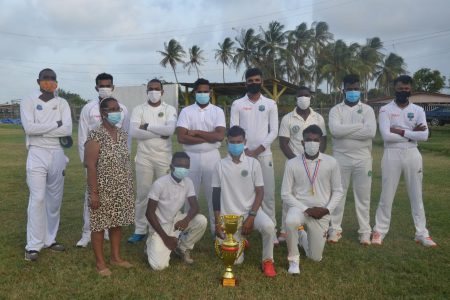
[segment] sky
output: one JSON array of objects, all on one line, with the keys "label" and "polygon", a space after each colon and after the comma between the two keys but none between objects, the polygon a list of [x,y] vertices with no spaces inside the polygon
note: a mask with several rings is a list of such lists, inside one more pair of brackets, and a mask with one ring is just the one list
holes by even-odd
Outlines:
[{"label": "sky", "polygon": [[[423,67],[439,70],[446,77],[450,79],[450,0],[286,0],[167,0],[163,1],[145,0],[0,0],[0,103],[22,98],[38,89],[36,81],[40,69],[49,67],[56,71],[60,88],[79,94],[86,99],[96,99],[95,78],[101,72],[112,73],[115,86],[140,85],[155,77],[169,81],[175,81],[172,69],[159,66],[162,56],[156,51],[164,49],[164,44],[174,37],[186,50],[194,44],[204,50],[207,61],[200,69],[201,76],[215,82],[222,82],[222,67],[214,58],[214,49],[227,37],[235,38],[242,29],[252,28],[259,30],[275,19],[285,25],[286,30],[293,29],[302,22],[324,21],[328,23],[335,40],[364,43],[367,38],[378,36],[384,43],[384,53],[394,52],[404,57],[410,74]],[[189,73],[179,65],[176,71],[180,82],[193,82],[198,78],[195,72]],[[226,69],[226,81],[240,81],[244,70]]]}]

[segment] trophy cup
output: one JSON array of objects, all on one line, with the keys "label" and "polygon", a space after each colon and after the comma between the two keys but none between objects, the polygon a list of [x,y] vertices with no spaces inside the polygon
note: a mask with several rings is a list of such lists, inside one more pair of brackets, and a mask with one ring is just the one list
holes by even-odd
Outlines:
[{"label": "trophy cup", "polygon": [[241,255],[244,248],[245,240],[243,239],[240,243],[235,240],[233,236],[242,225],[243,216],[235,215],[222,215],[221,218],[222,227],[226,235],[226,237],[220,246],[218,239],[215,240],[215,248],[217,256],[222,260],[226,268],[225,272],[222,277],[221,282],[222,286],[228,286],[235,287],[237,282],[236,278],[232,270],[232,267],[236,259]]}]

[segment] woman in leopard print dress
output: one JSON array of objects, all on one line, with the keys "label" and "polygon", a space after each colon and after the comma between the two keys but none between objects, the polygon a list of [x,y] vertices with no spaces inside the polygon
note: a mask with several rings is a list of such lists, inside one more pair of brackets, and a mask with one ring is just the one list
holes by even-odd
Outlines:
[{"label": "woman in leopard print dress", "polygon": [[121,258],[120,253],[121,227],[134,223],[134,204],[132,174],[130,160],[127,145],[127,133],[114,125],[120,121],[121,115],[121,109],[117,101],[113,98],[105,98],[100,103],[100,112],[102,119],[102,124],[96,129],[89,132],[85,149],[85,163],[87,170],[87,178],[89,194],[90,212],[91,239],[96,259],[97,270],[101,276],[109,276],[111,272],[106,264],[103,253],[104,230],[108,230],[111,243],[111,264],[128,268],[132,265]]}]

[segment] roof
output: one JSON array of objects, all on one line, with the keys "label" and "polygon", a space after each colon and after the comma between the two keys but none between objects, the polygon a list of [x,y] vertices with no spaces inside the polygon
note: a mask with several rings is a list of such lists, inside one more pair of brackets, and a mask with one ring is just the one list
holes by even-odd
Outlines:
[{"label": "roof", "polygon": [[[412,103],[435,104],[439,103],[446,104],[450,104],[450,95],[438,93],[420,92],[413,92],[409,99]],[[367,104],[382,104],[387,103],[393,100],[394,96],[387,96],[385,97],[384,97],[373,99],[368,100]]]}]

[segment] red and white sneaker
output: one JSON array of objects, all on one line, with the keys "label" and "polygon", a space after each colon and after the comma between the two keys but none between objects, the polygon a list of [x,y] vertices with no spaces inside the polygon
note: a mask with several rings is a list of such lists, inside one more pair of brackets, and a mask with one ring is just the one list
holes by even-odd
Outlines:
[{"label": "red and white sneaker", "polygon": [[332,244],[338,243],[338,242],[342,237],[342,236],[341,232],[334,230],[330,230],[328,234],[327,241],[329,243],[334,243]]},{"label": "red and white sneaker", "polygon": [[262,270],[265,276],[270,277],[275,277],[277,274],[275,270],[273,261],[269,259],[265,260],[264,260],[262,264]]},{"label": "red and white sneaker", "polygon": [[372,233],[372,237],[371,244],[374,245],[381,245],[383,241],[383,237],[381,233],[375,231]]},{"label": "red and white sneaker", "polygon": [[416,236],[415,239],[415,240],[417,244],[421,244],[426,247],[437,247],[438,245],[433,241],[431,237]]}]

